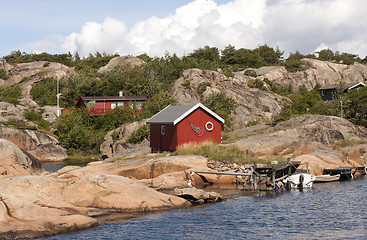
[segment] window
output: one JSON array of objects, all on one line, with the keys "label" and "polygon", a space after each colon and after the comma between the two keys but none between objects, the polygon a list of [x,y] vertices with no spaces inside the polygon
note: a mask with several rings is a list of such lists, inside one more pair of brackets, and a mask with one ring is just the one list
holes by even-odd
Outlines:
[{"label": "window", "polygon": [[140,102],[136,102],[136,109],[142,109],[142,103]]},{"label": "window", "polygon": [[124,105],[124,103],[122,102],[118,102],[118,107],[123,107]]},{"label": "window", "polygon": [[161,125],[161,135],[165,135],[165,125]]},{"label": "window", "polygon": [[134,109],[134,102],[129,102],[129,105],[131,109]]},{"label": "window", "polygon": [[117,105],[117,103],[115,102],[111,102],[111,109],[115,109]]}]

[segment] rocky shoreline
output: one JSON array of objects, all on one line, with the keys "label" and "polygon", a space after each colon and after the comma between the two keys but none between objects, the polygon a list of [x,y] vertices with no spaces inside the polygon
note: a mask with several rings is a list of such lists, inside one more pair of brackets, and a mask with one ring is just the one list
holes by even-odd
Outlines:
[{"label": "rocky shoreline", "polygon": [[[2,139],[0,143],[0,162],[1,166],[0,179],[0,238],[8,239],[32,238],[69,232],[94,227],[110,217],[127,216],[177,208],[183,208],[198,204],[220,201],[231,195],[219,195],[213,188],[195,189],[209,184],[226,188],[243,184],[242,179],[235,176],[207,174],[191,174],[191,170],[202,171],[219,171],[242,172],[249,171],[251,164],[243,165],[210,160],[201,156],[193,155],[177,156],[145,153],[133,159],[127,160],[111,157],[101,161],[91,162],[86,167],[74,166],[66,166],[56,172],[47,172],[42,169],[40,162],[31,155],[8,140]],[[322,174],[322,169],[362,165],[362,158],[367,158],[367,130],[338,117],[302,115],[272,127],[259,125],[237,131],[233,134],[242,135],[238,140],[222,145],[236,145],[251,157],[259,159],[274,155],[304,163],[308,163],[310,173],[316,175]],[[306,169],[306,164],[300,167]],[[130,154],[135,152],[129,149]]]}]

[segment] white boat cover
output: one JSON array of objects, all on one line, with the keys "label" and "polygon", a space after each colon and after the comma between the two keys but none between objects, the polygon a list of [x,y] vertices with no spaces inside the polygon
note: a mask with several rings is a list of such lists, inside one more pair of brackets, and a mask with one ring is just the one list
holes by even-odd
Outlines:
[{"label": "white boat cover", "polygon": [[290,188],[311,188],[315,180],[315,176],[310,174],[302,173],[298,174],[295,174],[288,177],[284,179],[284,184],[290,186]]}]

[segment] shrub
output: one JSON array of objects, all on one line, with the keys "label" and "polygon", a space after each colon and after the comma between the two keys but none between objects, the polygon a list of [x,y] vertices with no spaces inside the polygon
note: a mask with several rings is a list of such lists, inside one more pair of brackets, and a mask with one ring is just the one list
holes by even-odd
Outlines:
[{"label": "shrub", "polygon": [[230,115],[234,110],[237,106],[236,102],[231,97],[227,97],[224,93],[220,92],[222,93],[216,93],[210,94],[206,100],[204,101],[204,105],[206,106],[220,116],[225,120],[225,123],[224,123],[226,127],[230,127],[231,125],[232,120],[230,116]]},{"label": "shrub", "polygon": [[47,78],[33,85],[33,86],[30,92],[31,95],[33,100],[41,106],[50,105],[55,105],[57,101],[56,93],[57,91],[57,81],[58,80],[54,79]]},{"label": "shrub", "polygon": [[5,80],[9,78],[10,76],[5,73],[7,72],[3,69],[0,69],[0,78]]},{"label": "shrub", "polygon": [[21,83],[27,82],[28,81],[32,79],[31,77],[23,77],[20,82]]},{"label": "shrub", "polygon": [[297,60],[288,60],[288,59],[284,62],[284,66],[288,72],[294,72],[306,70],[307,69],[303,66],[301,61]]},{"label": "shrub", "polygon": [[149,125],[144,125],[138,129],[131,134],[127,140],[128,143],[132,143],[134,144],[141,143],[144,139],[148,139],[148,138],[150,134],[150,129]]},{"label": "shrub", "polygon": [[244,73],[244,75],[249,76],[256,78],[257,76],[257,74],[254,70],[250,69],[248,71],[247,69]]},{"label": "shrub", "polygon": [[26,111],[24,114],[24,116],[27,120],[32,121],[40,121],[42,119],[42,115],[41,114],[34,111]]},{"label": "shrub", "polygon": [[19,99],[22,97],[21,91],[19,86],[1,86],[0,89],[0,101],[7,101],[14,104],[17,104]]},{"label": "shrub", "polygon": [[96,118],[95,123],[95,128],[97,129],[101,129],[107,131],[117,128],[123,124],[125,123],[134,121],[134,119],[135,113],[133,109],[126,105],[122,107],[117,107],[113,109],[107,111],[105,115],[100,117]]},{"label": "shrub", "polygon": [[247,83],[248,86],[252,88],[256,88],[261,90],[265,90],[264,82],[262,80],[258,79],[249,79]]},{"label": "shrub", "polygon": [[181,84],[181,85],[187,89],[191,89],[191,85],[190,81],[185,81],[185,82]]},{"label": "shrub", "polygon": [[203,82],[199,84],[197,91],[200,95],[201,94],[204,92],[205,92],[206,88],[209,86],[210,86],[212,85],[208,82]]},{"label": "shrub", "polygon": [[144,112],[141,114],[143,118],[148,118],[159,112],[161,110],[170,104],[174,104],[176,103],[176,99],[175,101],[168,92],[164,91],[162,91],[155,95],[150,99],[146,102],[145,102],[143,106]]}]

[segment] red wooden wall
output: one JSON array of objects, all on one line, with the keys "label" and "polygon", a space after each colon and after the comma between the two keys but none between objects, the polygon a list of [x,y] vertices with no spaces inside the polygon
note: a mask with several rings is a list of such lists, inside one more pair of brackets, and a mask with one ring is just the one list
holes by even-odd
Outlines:
[{"label": "red wooden wall", "polygon": [[[221,123],[200,108],[199,108],[192,113],[176,125],[171,124],[150,124],[150,146],[152,150],[173,151],[177,149],[177,147],[183,144],[191,142],[198,143],[209,141],[212,141],[217,143],[221,143]],[[210,121],[213,125],[213,130],[208,132],[205,128],[206,123]],[[192,129],[191,124],[202,129],[197,135]],[[163,125],[165,126],[165,133],[163,136],[161,133],[161,126]]]},{"label": "red wooden wall", "polygon": [[[221,143],[221,125],[219,121],[218,121],[210,115],[200,108],[199,108],[180,122],[177,126],[177,133],[178,137],[177,142],[177,146],[190,142],[194,142],[199,143],[208,141],[212,141],[217,143]],[[193,125],[200,128],[202,130],[198,136],[191,127],[190,122]],[[208,132],[205,128],[206,122],[211,122],[213,125],[213,130]]]},{"label": "red wooden wall", "polygon": [[[177,142],[177,133],[176,128],[173,124],[150,124],[150,146],[152,150],[163,151],[171,151],[176,150]],[[165,128],[165,133],[163,136],[161,133],[161,126],[163,125]]]}]

